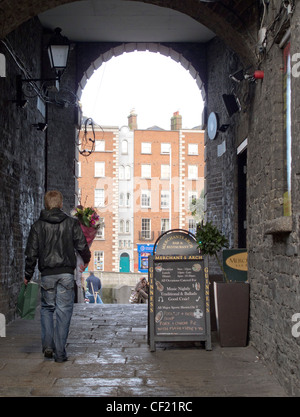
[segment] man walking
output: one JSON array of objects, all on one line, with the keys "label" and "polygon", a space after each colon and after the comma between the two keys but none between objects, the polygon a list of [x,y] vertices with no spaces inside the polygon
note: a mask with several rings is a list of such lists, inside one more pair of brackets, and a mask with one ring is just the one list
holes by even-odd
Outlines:
[{"label": "man walking", "polygon": [[[67,356],[65,348],[73,311],[74,297],[74,271],[76,267],[76,249],[85,263],[81,267],[82,271],[86,268],[90,260],[91,254],[78,220],[69,216],[62,211],[63,203],[63,196],[59,191],[53,190],[46,193],[44,199],[46,209],[41,211],[40,218],[32,225],[25,250],[25,275],[24,282],[26,286],[31,279],[37,263],[41,276],[41,329],[42,347],[45,357],[50,358],[54,356],[56,362],[63,362],[67,360]],[[56,325],[54,330],[54,311],[56,315]]]}]

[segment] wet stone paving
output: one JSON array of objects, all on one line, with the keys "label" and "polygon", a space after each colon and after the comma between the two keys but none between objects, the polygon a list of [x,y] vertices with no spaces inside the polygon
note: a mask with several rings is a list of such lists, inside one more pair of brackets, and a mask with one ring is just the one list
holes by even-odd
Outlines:
[{"label": "wet stone paving", "polygon": [[212,341],[212,351],[207,351],[201,343],[182,342],[156,343],[156,352],[150,352],[147,337],[147,305],[93,304],[75,304],[67,346],[68,362],[56,363],[50,359],[45,359],[41,351],[39,312],[33,321],[18,319],[6,326],[6,336],[0,338],[0,397],[140,397],[282,397],[288,396],[252,346],[241,348],[222,348],[218,343],[217,336],[213,334]]}]

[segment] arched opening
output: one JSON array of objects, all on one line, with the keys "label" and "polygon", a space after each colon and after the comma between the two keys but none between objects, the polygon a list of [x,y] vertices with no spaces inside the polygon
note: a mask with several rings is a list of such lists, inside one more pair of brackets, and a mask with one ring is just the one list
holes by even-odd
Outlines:
[{"label": "arched opening", "polygon": [[[184,67],[180,61],[176,61],[171,58],[172,52],[168,47],[170,55],[138,50],[120,55],[111,57],[109,61],[103,62],[99,68],[95,68],[96,62],[102,62],[97,60],[90,66],[89,79],[84,76],[80,85],[84,83],[84,91],[79,86],[83,115],[93,119],[98,125],[113,126],[122,126],[127,123],[132,131],[132,116],[128,116],[130,109],[134,108],[134,128],[145,129],[156,126],[166,130],[170,130],[170,120],[175,110],[179,111],[182,116],[182,128],[191,128],[202,125],[203,98],[206,94],[199,73],[191,70],[192,66],[188,62]],[[128,138],[124,137],[120,144],[120,151],[122,155],[128,154]],[[185,58],[181,57],[185,63]]]},{"label": "arched opening", "polygon": [[196,84],[201,91],[203,100],[205,100],[206,96],[204,87],[204,83],[199,73],[189,61],[180,53],[170,47],[165,46],[159,43],[131,43],[125,44],[125,43],[117,47],[113,48],[101,55],[94,61],[90,64],[89,68],[85,71],[79,83],[77,94],[78,99],[80,100],[82,96],[82,92],[88,81],[93,75],[95,71],[112,58],[120,56],[125,53],[136,52],[152,52],[153,54],[157,53],[170,58],[181,65],[184,69],[188,71],[192,78],[195,79]]}]

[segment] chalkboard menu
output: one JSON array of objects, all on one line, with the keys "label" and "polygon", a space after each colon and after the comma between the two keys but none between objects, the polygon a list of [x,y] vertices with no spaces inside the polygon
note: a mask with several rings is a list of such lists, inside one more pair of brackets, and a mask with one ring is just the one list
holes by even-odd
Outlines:
[{"label": "chalkboard menu", "polygon": [[207,262],[199,253],[194,237],[186,231],[176,230],[168,233],[162,237],[162,241],[154,247],[155,254],[149,257],[149,301],[148,305],[149,311],[149,328],[148,337],[151,351],[155,351],[155,343],[165,341],[205,341],[206,350],[211,350],[209,290],[209,280]]}]

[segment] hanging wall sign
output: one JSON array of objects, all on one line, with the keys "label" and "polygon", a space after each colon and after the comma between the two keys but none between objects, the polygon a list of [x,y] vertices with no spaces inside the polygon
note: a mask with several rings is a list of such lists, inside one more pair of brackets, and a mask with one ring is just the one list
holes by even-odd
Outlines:
[{"label": "hanging wall sign", "polygon": [[164,234],[155,245],[153,256],[149,257],[149,270],[148,274],[150,290],[149,289],[148,318],[149,330],[148,334],[150,350],[155,351],[155,342],[182,341],[204,341],[206,350],[211,350],[209,290],[209,280],[207,263],[199,252],[194,236],[187,231],[179,230],[172,230]]}]

